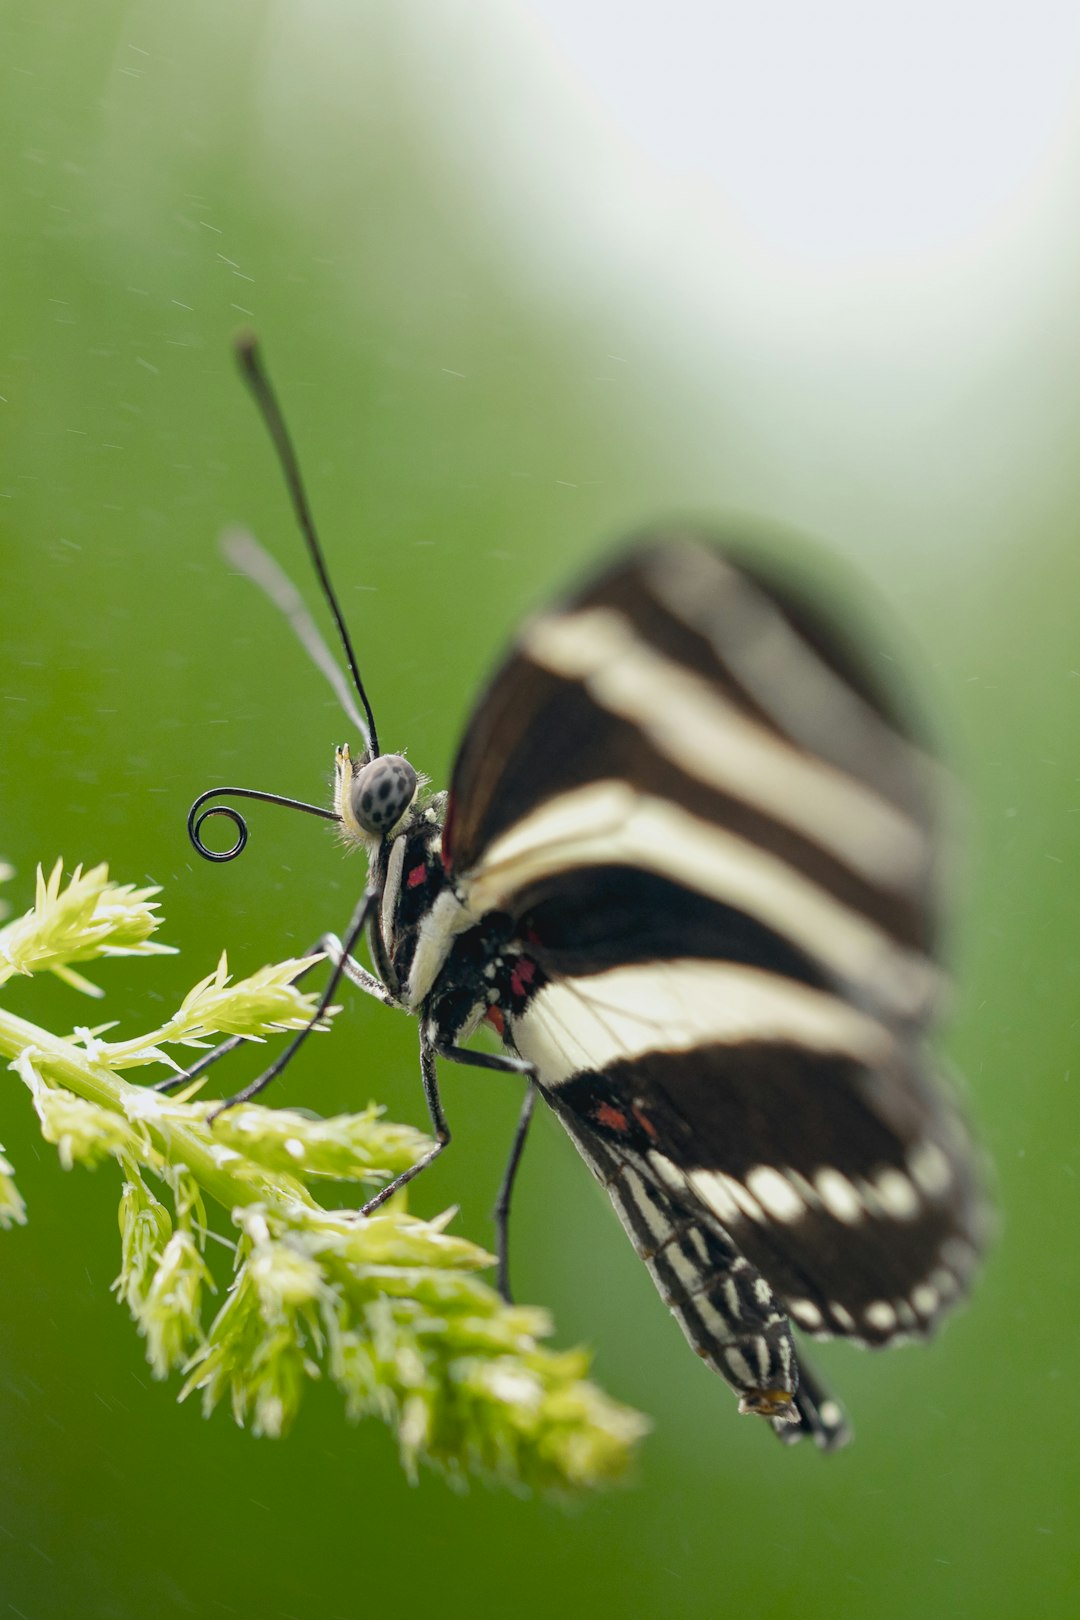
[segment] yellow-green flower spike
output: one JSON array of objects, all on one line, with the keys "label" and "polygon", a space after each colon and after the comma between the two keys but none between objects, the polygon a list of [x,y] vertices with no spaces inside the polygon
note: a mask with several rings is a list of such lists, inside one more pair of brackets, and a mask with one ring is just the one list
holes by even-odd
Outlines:
[{"label": "yellow-green flower spike", "polygon": [[[376,1106],[326,1120],[252,1104],[207,1121],[213,1105],[199,1097],[179,1099],[130,1082],[125,1073],[167,1059],[165,1046],[202,1046],[223,1034],[259,1040],[306,1025],[319,997],[297,988],[295,978],[317,958],[291,959],[232,982],[223,952],[216,970],[195,986],[166,1025],[139,1037],[107,1043],[109,1024],[61,1038],[0,1007],[0,1051],[30,1093],[41,1127],[65,1167],[116,1164],[120,1179],[121,1267],[114,1287],[144,1338],[154,1376],[186,1372],[182,1395],[198,1391],[207,1412],[222,1402],[258,1435],[281,1436],[296,1419],[308,1382],[326,1377],[339,1389],[349,1418],[376,1416],[391,1426],[408,1476],[426,1463],[458,1482],[480,1477],[514,1489],[574,1493],[625,1479],[646,1421],[587,1382],[588,1355],[547,1349],[552,1324],[541,1309],[507,1306],[483,1277],[493,1257],[448,1229],[450,1213],[429,1221],[409,1214],[401,1197],[368,1218],[323,1204],[316,1191],[329,1182],[378,1186],[422,1157],[431,1142],[422,1132],[385,1120]],[[17,974],[48,970],[85,986],[70,964],[117,954],[151,955],[166,949],[149,938],[158,925],[150,890],[112,884],[104,866],[74,874],[65,888],[59,863],[46,879],[39,874],[36,908],[0,931],[0,984]],[[204,1257],[210,1211],[236,1248],[233,1280],[211,1318],[212,1275]],[[0,1227],[26,1219],[10,1165],[0,1150]]]}]

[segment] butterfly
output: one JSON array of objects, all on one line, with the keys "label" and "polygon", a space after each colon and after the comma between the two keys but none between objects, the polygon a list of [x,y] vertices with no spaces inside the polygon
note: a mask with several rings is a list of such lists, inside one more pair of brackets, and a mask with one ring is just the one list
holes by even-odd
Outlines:
[{"label": "butterfly", "polygon": [[[276,602],[328,677],[364,739],[360,756],[338,747],[332,808],[239,788],[208,790],[191,807],[188,830],[199,852],[218,861],[240,853],[247,825],[221,796],[264,798],[323,816],[368,852],[369,879],[346,934],[319,942],[334,963],[322,1010],[343,976],[419,1020],[421,1077],[435,1136],[428,1155],[375,1194],[368,1213],[441,1154],[451,1138],[437,1085],[440,1059],[523,1075],[526,1097],[499,1203],[499,1282],[507,1295],[506,1226],[511,1187],[537,1097],[551,1107],[596,1178],[693,1349],[787,1443],[807,1435],[828,1451],[850,1437],[845,1409],[820,1386],[794,1333],[881,1346],[927,1336],[967,1289],[987,1233],[983,1178],[966,1124],[927,1047],[945,986],[937,955],[942,773],[870,663],[804,589],[725,542],[691,529],[646,534],[620,551],[596,575],[525,623],[471,714],[446,792],[429,793],[405,756],[381,753],[374,719],[311,516],[291,441],[253,338],[237,352],[276,445],[310,553],[337,624],[362,713],[295,590],[250,537],[233,538],[230,555]],[[232,849],[214,853],[200,837],[206,817],[223,813],[238,830]],[[286,1064],[306,1030],[261,1077],[223,1107],[254,1095]],[[501,1055],[467,1044],[483,1024],[501,1039]],[[374,972],[355,955],[366,941]]]}]

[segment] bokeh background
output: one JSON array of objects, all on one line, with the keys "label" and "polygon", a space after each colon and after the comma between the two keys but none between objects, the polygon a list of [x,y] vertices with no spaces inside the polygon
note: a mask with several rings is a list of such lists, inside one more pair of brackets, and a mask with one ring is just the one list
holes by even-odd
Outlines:
[{"label": "bokeh background", "polygon": [[[18,868],[11,899],[26,905],[35,862],[109,860],[118,879],[160,881],[175,959],[106,966],[103,1013],[58,985],[12,985],[9,1004],[60,1029],[109,1014],[145,1028],[228,948],[237,971],[281,957],[347,917],[360,879],[323,827],[270,810],[254,817],[247,857],[217,870],[190,855],[182,817],[198,790],[229,780],[319,799],[343,725],[332,699],[266,604],[219,559],[219,529],[242,518],[304,578],[278,475],[228,352],[237,325],[257,324],[286,402],[386,741],[443,781],[474,692],[519,616],[618,534],[660,514],[737,515],[816,536],[855,571],[896,632],[874,650],[900,658],[958,762],[970,803],[956,1014],[947,1042],[997,1165],[1004,1229],[973,1303],[931,1348],[872,1358],[838,1345],[818,1354],[855,1413],[857,1443],[835,1459],[778,1447],[689,1352],[574,1153],[549,1120],[536,1132],[522,1177],[515,1235],[519,1293],[554,1308],[561,1343],[591,1342],[600,1381],[655,1419],[636,1488],[571,1509],[403,1480],[385,1430],[347,1427],[332,1392],[314,1388],[291,1438],[261,1443],[151,1384],[133,1328],[108,1293],[118,1263],[113,1172],[62,1174],[14,1078],[0,1089],[0,1130],[31,1213],[0,1245],[0,1610],[40,1617],[475,1615],[909,1617],[1074,1616],[1078,1594],[1077,1251],[1080,717],[1080,12],[1062,5],[928,4],[618,5],[602,0],[229,0],[5,0],[0,12],[0,333],[1,853]],[[397,1117],[423,1122],[412,1028],[354,997],[335,1034],[297,1064],[277,1095],[327,1112],[379,1097]],[[425,1213],[459,1202],[461,1229],[482,1241],[516,1110],[516,1087],[459,1069],[444,1080],[456,1147],[415,1193]]]}]

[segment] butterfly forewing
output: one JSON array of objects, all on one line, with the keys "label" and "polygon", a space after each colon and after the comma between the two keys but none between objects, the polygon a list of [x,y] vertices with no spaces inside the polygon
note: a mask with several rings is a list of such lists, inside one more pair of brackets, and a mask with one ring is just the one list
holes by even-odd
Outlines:
[{"label": "butterfly forewing", "polygon": [[[601,1180],[691,1341],[756,1411],[797,1390],[798,1368],[784,1372],[789,1316],[806,1330],[882,1343],[928,1328],[963,1288],[979,1245],[983,1218],[965,1127],[929,1071],[922,1045],[942,988],[935,957],[939,770],[845,640],[796,594],[696,536],[644,542],[565,604],[530,621],[474,714],[453,774],[443,852],[453,885],[474,918],[505,914],[519,966],[497,1018],[508,1043],[537,1066],[538,1082]],[[782,1418],[829,1445],[844,1433],[836,1404],[811,1397],[805,1373],[802,1396]]]}]

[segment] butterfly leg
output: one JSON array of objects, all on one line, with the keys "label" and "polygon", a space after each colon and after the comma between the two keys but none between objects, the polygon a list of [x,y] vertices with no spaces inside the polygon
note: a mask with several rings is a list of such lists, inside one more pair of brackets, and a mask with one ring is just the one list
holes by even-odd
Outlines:
[{"label": "butterfly leg", "polygon": [[[244,1042],[244,1037],[233,1035],[205,1054],[194,1064],[182,1072],[171,1075],[153,1085],[150,1089],[160,1093],[169,1093],[186,1085]],[[299,981],[301,974],[294,983]]]},{"label": "butterfly leg", "polygon": [[498,1291],[507,1303],[511,1303],[508,1264],[508,1240],[509,1210],[513,1187],[535,1105],[535,1066],[527,1060],[508,1054],[494,1054],[456,1046],[440,1047],[440,1055],[465,1065],[528,1076],[530,1082],[522,1108],[494,1212],[496,1231],[497,1279]]},{"label": "butterfly leg", "polygon": [[490,1053],[452,1045],[445,1045],[438,1048],[439,1056],[466,1066],[482,1068],[504,1073],[520,1074],[534,1079],[536,1072],[535,1065],[525,1059],[505,1053]]},{"label": "butterfly leg", "polygon": [[394,1178],[363,1205],[359,1213],[363,1216],[371,1215],[394,1194],[420,1174],[440,1155],[451,1140],[451,1134],[443,1111],[438,1086],[436,1063],[436,1049],[421,1031],[421,1072],[423,1088],[436,1141],[423,1157]]},{"label": "butterfly leg", "polygon": [[[183,1072],[172,1075],[154,1084],[152,1090],[162,1093],[168,1093],[185,1086],[225,1056],[246,1042],[243,1036],[235,1035],[228,1038],[210,1051]],[[299,984],[318,964],[311,963],[295,976],[292,984]],[[324,941],[320,941],[303,955],[312,955],[322,950]],[[336,940],[336,936],[324,936],[324,940]]]},{"label": "butterfly leg", "polygon": [[[341,940],[336,934],[326,933],[302,954],[306,956],[323,955],[353,984],[385,1005],[401,1009],[401,1004],[394,999],[384,985],[352,956],[345,953]],[[202,1056],[198,1061],[182,1072],[155,1083],[151,1089],[163,1093],[169,1093],[186,1085],[245,1042],[244,1036],[235,1035],[230,1037]],[[313,962],[299,972],[292,982],[298,985],[318,964]]]},{"label": "butterfly leg", "polygon": [[285,1068],[327,1011],[345,971],[345,966],[362,935],[372,906],[378,898],[376,891],[369,889],[363,893],[350,922],[341,955],[332,966],[332,970],[312,1017],[268,1068],[246,1087],[223,1102],[208,1115],[209,1124],[222,1112],[250,1100],[264,1090]]},{"label": "butterfly leg", "polygon": [[[527,1076],[531,1082],[535,1074],[534,1064],[510,1054],[494,1054],[448,1044],[435,1047],[422,1035],[422,1071],[425,1094],[436,1136],[436,1143],[424,1158],[394,1179],[363,1207],[362,1214],[369,1214],[401,1187],[409,1182],[432,1162],[450,1141],[450,1135],[441,1106],[435,1072],[436,1056],[468,1066]],[[535,1104],[535,1086],[530,1083],[516,1129],[510,1157],[499,1193],[495,1211],[498,1290],[509,1304],[507,1231],[511,1193]]]},{"label": "butterfly leg", "polygon": [[436,1140],[431,1149],[415,1164],[399,1174],[362,1207],[360,1214],[369,1215],[401,1188],[413,1180],[439,1156],[452,1139],[444,1114],[437,1082],[436,1059],[442,1057],[467,1065],[532,1076],[535,1068],[525,1060],[505,1055],[485,1053],[451,1045],[436,1046],[422,1027],[421,1036],[421,1071],[423,1088]]},{"label": "butterfly leg", "polygon": [[507,1304],[512,1303],[509,1279],[509,1215],[513,1189],[535,1107],[537,1092],[536,1085],[530,1082],[525,1093],[508,1160],[495,1205],[494,1216],[496,1234],[497,1280],[498,1291]]},{"label": "butterfly leg", "polygon": [[383,983],[352,956],[346,953],[339,937],[328,933],[323,935],[309,954],[316,951],[323,953],[334,967],[340,965],[343,976],[351,983],[384,1005],[403,1011],[407,1011],[403,1004],[393,996]]}]

